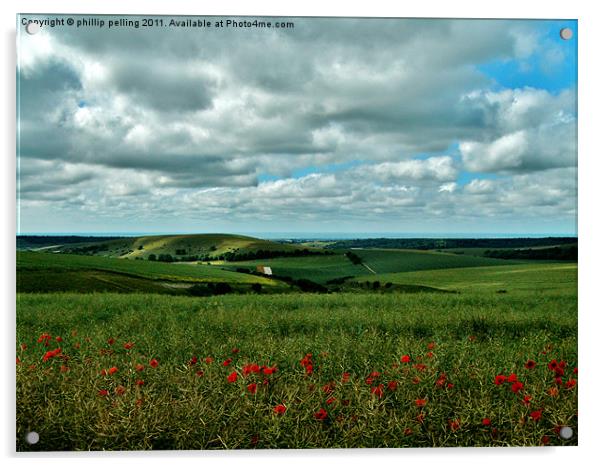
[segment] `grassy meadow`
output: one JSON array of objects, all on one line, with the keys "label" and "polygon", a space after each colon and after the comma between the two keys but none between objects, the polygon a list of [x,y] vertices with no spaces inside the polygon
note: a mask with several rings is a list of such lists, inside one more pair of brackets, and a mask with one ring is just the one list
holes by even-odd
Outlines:
[{"label": "grassy meadow", "polygon": [[[18,280],[28,285],[17,293],[17,447],[18,451],[85,450],[412,447],[577,445],[577,267],[575,262],[519,262],[422,251],[356,250],[365,262],[374,264],[376,274],[340,255],[270,258],[293,270],[325,269],[312,277],[324,284],[330,276],[347,277],[336,291],[306,294],[277,279],[223,269],[249,265],[253,262],[216,265],[165,264],[94,256],[18,252]],[[193,297],[160,294],[163,281],[171,277],[190,284],[198,280],[266,280],[279,293],[249,293],[242,288],[224,296]],[[141,291],[133,284],[127,293],[92,289],[75,277],[94,273],[145,281]],[[58,292],[48,278],[63,276],[82,288]],[[24,441],[27,432],[38,431],[41,440],[33,446]],[[570,439],[560,438],[559,429],[569,425],[575,433]],[[454,293],[424,292],[422,286]],[[427,262],[433,268],[419,268],[422,256]],[[398,292],[404,287],[414,287],[418,292]],[[45,278],[45,282],[36,290],[32,284]],[[438,266],[431,256],[442,259]]]}]

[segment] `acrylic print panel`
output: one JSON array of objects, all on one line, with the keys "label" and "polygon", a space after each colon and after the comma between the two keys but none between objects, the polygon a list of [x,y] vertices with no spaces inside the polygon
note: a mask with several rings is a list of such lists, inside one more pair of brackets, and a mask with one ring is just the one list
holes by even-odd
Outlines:
[{"label": "acrylic print panel", "polygon": [[576,68],[577,21],[571,20],[518,20],[36,15],[18,15],[18,192],[16,374],[17,451],[189,449],[238,449],[577,445],[577,379]]}]

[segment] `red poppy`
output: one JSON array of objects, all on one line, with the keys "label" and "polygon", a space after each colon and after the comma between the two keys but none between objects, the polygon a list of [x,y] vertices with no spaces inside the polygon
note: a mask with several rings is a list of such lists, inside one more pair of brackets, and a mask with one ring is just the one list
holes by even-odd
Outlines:
[{"label": "red poppy", "polygon": [[232,383],[236,381],[238,376],[236,372],[234,370],[229,376],[228,374],[227,381],[230,383]]},{"label": "red poppy", "polygon": [[404,363],[408,363],[412,360],[411,359],[409,355],[403,355],[401,358],[401,362]]},{"label": "red poppy", "polygon": [[562,377],[555,377],[555,379],[554,379],[556,384],[558,385],[562,385],[563,384]]},{"label": "red poppy", "polygon": [[482,425],[487,427],[490,426],[491,426],[491,420],[488,418],[484,418],[482,421]]},{"label": "red poppy", "polygon": [[229,358],[224,361],[223,360],[222,366],[226,367],[230,365],[232,362],[232,358]]},{"label": "red poppy", "polygon": [[193,356],[190,360],[189,362],[189,366],[191,366],[196,365],[198,361],[198,357],[197,356]]},{"label": "red poppy", "polygon": [[452,420],[448,421],[448,424],[451,430],[454,431],[458,430],[460,427],[460,420],[458,419],[454,420]]},{"label": "red poppy", "polygon": [[25,351],[27,349],[27,345],[25,343],[21,343],[20,348],[21,346],[21,350]]},{"label": "red poppy", "polygon": [[111,337],[111,338],[108,339],[107,342],[109,345],[113,345],[115,343],[115,339]]},{"label": "red poppy", "polygon": [[423,423],[425,419],[426,416],[424,412],[420,412],[416,417],[416,421],[420,423]]},{"label": "red poppy", "polygon": [[525,395],[523,398],[522,403],[526,406],[528,406],[530,403],[532,399],[532,396],[529,395]]},{"label": "red poppy", "polygon": [[44,346],[48,346],[49,342],[49,341],[51,338],[51,336],[47,333],[42,333],[36,342],[41,343],[43,342],[46,345]]},{"label": "red poppy", "polygon": [[115,388],[115,393],[120,396],[124,394],[126,392],[126,388],[124,386],[120,385]]},{"label": "red poppy", "polygon": [[331,397],[326,400],[326,404],[329,405],[334,404],[332,403],[336,402],[336,398],[335,397]]},{"label": "red poppy", "polygon": [[333,382],[329,382],[329,383],[325,385],[322,387],[322,391],[327,394],[329,394],[333,391],[335,386]]},{"label": "red poppy", "polygon": [[307,375],[309,375],[313,374],[313,365],[309,364],[305,366],[305,370]]},{"label": "red poppy", "polygon": [[574,379],[569,379],[565,384],[565,388],[569,389],[573,388],[576,384],[576,380]]},{"label": "red poppy", "polygon": [[554,359],[548,363],[548,366],[549,370],[555,371],[558,366],[557,360],[555,359]]},{"label": "red poppy", "polygon": [[573,374],[578,374],[578,369],[576,366],[573,371]]},{"label": "red poppy", "polygon": [[277,367],[275,366],[271,367],[266,367],[263,369],[263,373],[266,375],[270,375],[276,372],[277,372]]},{"label": "red poppy", "polygon": [[445,373],[441,373],[435,383],[437,386],[443,388],[447,382],[447,377]]},{"label": "red poppy", "polygon": [[159,363],[158,360],[153,358],[153,359],[150,360],[149,365],[154,368],[158,367]]},{"label": "red poppy", "polygon": [[198,377],[202,377],[204,375],[204,371],[200,370],[196,372],[196,374]]},{"label": "red poppy", "polygon": [[436,347],[436,343],[435,342],[431,342],[427,345],[427,349],[431,350],[435,348]]},{"label": "red poppy", "polygon": [[525,368],[530,370],[535,368],[536,366],[536,362],[532,360],[528,360],[525,364]]},{"label": "red poppy", "polygon": [[136,380],[135,384],[138,386],[142,386],[146,383],[143,380],[139,379],[137,380]]},{"label": "red poppy", "polygon": [[124,349],[128,350],[132,348],[134,345],[135,344],[131,342],[127,342],[123,345]]},{"label": "red poppy", "polygon": [[349,406],[350,402],[350,400],[349,399],[346,399],[342,400],[341,404],[344,406]]},{"label": "red poppy", "polygon": [[247,391],[252,394],[255,394],[257,390],[257,385],[256,383],[252,383],[248,385],[247,386]]},{"label": "red poppy", "polygon": [[383,384],[378,384],[380,385],[371,388],[371,393],[379,398],[379,399],[382,398],[383,394],[383,390],[384,386]]},{"label": "red poppy", "polygon": [[43,359],[44,362],[59,355],[61,352],[61,348],[57,348],[54,350],[48,351],[44,354]]},{"label": "red poppy", "polygon": [[415,401],[415,405],[418,407],[424,407],[426,405],[427,401],[426,399],[416,399]]},{"label": "red poppy", "polygon": [[530,413],[530,417],[535,421],[537,421],[541,419],[542,415],[542,410],[536,410],[538,411],[533,411]]},{"label": "red poppy", "polygon": [[252,373],[259,373],[261,370],[260,366],[256,364],[248,364],[244,366],[243,367],[242,372],[243,376],[246,376]]},{"label": "red poppy", "polygon": [[415,377],[412,379],[412,383],[414,384],[418,384],[422,381],[421,380],[419,377]]},{"label": "red poppy", "polygon": [[518,382],[518,381],[514,383],[513,383],[511,387],[511,388],[514,393],[518,393],[520,391],[524,388],[524,384],[522,382]]},{"label": "red poppy", "polygon": [[240,349],[239,351],[239,348],[233,348],[232,351],[233,354],[235,354],[239,353]]},{"label": "red poppy", "polygon": [[279,404],[273,408],[273,412],[279,415],[283,415],[286,411],[287,409],[285,405],[281,404]]},{"label": "red poppy", "polygon": [[557,396],[559,392],[557,387],[551,387],[547,392],[549,396],[555,397]]},{"label": "red poppy", "polygon": [[205,359],[205,363],[210,364],[215,360],[211,357],[206,357]]},{"label": "red poppy", "polygon": [[61,342],[63,341],[62,337],[58,336],[55,338],[56,342]]},{"label": "red poppy", "polygon": [[545,435],[543,437],[542,435],[541,442],[544,446],[545,445],[549,444],[550,440],[549,436]]},{"label": "red poppy", "polygon": [[517,375],[514,373],[507,377],[506,382],[510,383],[514,383],[518,381]]},{"label": "red poppy", "polygon": [[427,358],[432,358],[434,357],[434,353],[432,352],[427,352],[426,354]]},{"label": "red poppy", "polygon": [[102,369],[100,372],[101,377],[102,376],[106,376],[107,375],[107,371],[106,369]]},{"label": "red poppy", "polygon": [[138,372],[142,372],[144,369],[144,365],[143,365],[139,363],[135,366],[135,370]]},{"label": "red poppy", "polygon": [[448,383],[447,386],[448,389],[452,389],[454,386],[454,384],[452,383]]},{"label": "red poppy", "polygon": [[415,364],[413,367],[419,371],[423,371],[428,367],[424,364],[420,363],[421,364]]},{"label": "red poppy", "polygon": [[349,381],[350,377],[350,373],[346,372],[344,372],[342,376],[342,383],[347,383]]},{"label": "red poppy", "polygon": [[108,395],[108,391],[105,389],[101,389],[100,391],[99,389],[98,396],[99,396],[103,397]]},{"label": "red poppy", "polygon": [[21,363],[20,359],[18,358],[20,357],[16,357],[16,363],[17,365]]},{"label": "red poppy", "polygon": [[61,365],[60,370],[60,371],[64,373],[69,371],[69,368],[67,366],[63,365]]},{"label": "red poppy", "polygon": [[398,387],[398,382],[396,381],[390,381],[388,384],[388,389],[391,391],[395,391]]},{"label": "red poppy", "polygon": [[500,374],[495,377],[494,382],[497,385],[502,385],[506,380],[506,376]]},{"label": "red poppy", "polygon": [[111,375],[116,374],[114,373],[118,372],[118,368],[114,366],[109,369],[108,370],[108,374]]},{"label": "red poppy", "polygon": [[414,433],[413,432],[411,428],[405,428],[404,431],[404,435],[406,436],[410,436]]},{"label": "red poppy", "polygon": [[320,410],[315,413],[313,415],[315,419],[322,421],[327,419],[328,418],[328,414],[327,412],[324,408],[320,408]]}]

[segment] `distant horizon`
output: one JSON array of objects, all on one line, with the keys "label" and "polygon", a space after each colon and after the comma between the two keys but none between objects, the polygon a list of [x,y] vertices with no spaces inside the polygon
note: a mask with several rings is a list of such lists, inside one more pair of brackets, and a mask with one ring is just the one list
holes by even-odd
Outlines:
[{"label": "distant horizon", "polygon": [[50,237],[57,236],[120,237],[154,236],[177,235],[237,235],[248,236],[263,239],[317,239],[321,240],[334,239],[349,239],[396,238],[413,239],[417,238],[440,239],[450,238],[457,239],[502,238],[538,238],[555,237],[562,238],[573,237],[578,238],[578,234],[564,233],[468,233],[463,232],[442,234],[422,232],[403,233],[383,232],[348,232],[344,233],[338,232],[233,232],[35,232],[33,233],[17,233],[16,237],[35,236],[43,236]]}]

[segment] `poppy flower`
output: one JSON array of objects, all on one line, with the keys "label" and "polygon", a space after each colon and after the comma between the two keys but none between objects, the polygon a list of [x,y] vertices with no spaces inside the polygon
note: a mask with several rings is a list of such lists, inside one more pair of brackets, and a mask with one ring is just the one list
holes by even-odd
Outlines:
[{"label": "poppy flower", "polygon": [[286,412],[287,408],[283,404],[279,404],[273,408],[273,412],[279,415],[283,415]]},{"label": "poppy flower", "polygon": [[324,408],[320,408],[320,410],[313,414],[314,418],[320,421],[326,420],[328,418],[328,414],[326,410]]},{"label": "poppy flower", "polygon": [[530,414],[531,419],[535,420],[533,421],[538,421],[541,419],[542,415],[542,410],[538,410],[536,411],[532,411]]},{"label": "poppy flower", "polygon": [[98,391],[98,396],[99,396],[103,397],[108,396],[108,391],[106,389],[102,389]]},{"label": "poppy flower", "polygon": [[558,385],[562,385],[563,384],[562,377],[555,377],[555,379],[554,379],[556,384]]},{"label": "poppy flower", "polygon": [[413,432],[411,428],[405,428],[404,431],[404,435],[406,436],[410,436],[414,433]]},{"label": "poppy flower", "polygon": [[435,348],[436,347],[436,343],[435,342],[431,342],[427,345],[427,349],[431,350]]},{"label": "poppy flower", "polygon": [[154,358],[150,360],[149,365],[154,368],[158,367],[159,363],[157,359]]},{"label": "poppy flower", "polygon": [[277,367],[275,366],[271,367],[266,367],[263,369],[263,373],[266,375],[270,375],[276,372],[277,372]]},{"label": "poppy flower", "polygon": [[384,386],[383,384],[379,384],[378,386],[374,387],[371,388],[371,393],[379,398],[379,399],[382,398],[383,394],[383,390]]},{"label": "poppy flower", "polygon": [[115,339],[111,337],[111,338],[108,339],[107,342],[109,345],[113,345],[115,343]]},{"label": "poppy flower", "polygon": [[545,435],[543,437],[542,435],[541,442],[544,446],[545,445],[549,444],[550,440],[549,436]]},{"label": "poppy flower", "polygon": [[328,383],[322,387],[322,391],[327,394],[329,394],[334,390],[334,386],[333,383]]},{"label": "poppy flower", "polygon": [[55,338],[56,342],[61,342],[63,341],[62,337],[58,336]]},{"label": "poppy flower", "polygon": [[25,351],[27,349],[27,345],[25,343],[21,343],[20,348],[21,346],[21,350]]},{"label": "poppy flower", "polygon": [[408,363],[412,360],[411,359],[409,355],[403,355],[401,358],[401,362],[404,363]]},{"label": "poppy flower", "polygon": [[350,377],[350,373],[346,372],[345,371],[342,375],[342,383],[347,383],[349,381]]},{"label": "poppy flower", "polygon": [[454,386],[454,384],[452,383],[448,383],[447,386],[448,389],[452,389]]},{"label": "poppy flower", "polygon": [[198,357],[197,356],[193,356],[190,360],[188,364],[190,365],[188,366],[191,366],[196,365],[198,361]]},{"label": "poppy flower", "polygon": [[44,343],[46,347],[47,346],[48,346],[49,341],[51,338],[51,336],[47,333],[42,333],[38,339],[37,342],[40,343]]},{"label": "poppy flower", "polygon": [[559,391],[557,387],[551,387],[547,392],[549,396],[556,397],[558,395]]},{"label": "poppy flower", "polygon": [[425,364],[419,363],[421,364],[415,364],[413,367],[419,371],[423,371],[425,370],[427,366]]},{"label": "poppy flower", "polygon": [[573,388],[576,384],[576,380],[574,379],[569,379],[565,384],[565,388],[569,389]]},{"label": "poppy flower", "polygon": [[44,362],[59,355],[61,352],[61,348],[57,348],[54,350],[48,351],[44,354],[43,359]]},{"label": "poppy flower", "polygon": [[532,399],[532,396],[529,395],[525,395],[523,398],[522,403],[526,406],[528,406],[530,403]]},{"label": "poppy flower", "polygon": [[247,386],[247,391],[252,394],[255,394],[257,390],[257,385],[256,383],[252,383],[248,385]]},{"label": "poppy flower", "polygon": [[491,426],[491,420],[488,418],[484,418],[482,421],[482,425],[487,427],[490,426]]},{"label": "poppy flower", "polygon": [[495,377],[494,382],[497,385],[502,385],[506,380],[506,376],[500,374]]},{"label": "poppy flower", "polygon": [[227,381],[230,383],[232,383],[236,381],[238,376],[236,372],[234,370],[229,376],[228,374]]},{"label": "poppy flower", "polygon": [[309,375],[313,374],[313,365],[309,364],[305,366],[305,370],[307,375]]},{"label": "poppy flower", "polygon": [[69,368],[67,366],[63,365],[61,365],[60,370],[61,372],[65,373],[69,371]]},{"label": "poppy flower", "polygon": [[123,345],[124,349],[129,350],[134,346],[134,343],[130,342],[127,342]]},{"label": "poppy flower", "polygon": [[536,362],[532,360],[528,360],[525,364],[525,368],[530,370],[535,368],[536,366]]},{"label": "poppy flower", "polygon": [[434,357],[434,353],[432,352],[427,352],[426,355],[427,358],[432,358]]},{"label": "poppy flower", "polygon": [[233,354],[235,354],[239,353],[240,349],[239,351],[239,348],[233,348],[232,351]]},{"label": "poppy flower", "polygon": [[451,430],[453,431],[457,431],[460,427],[460,420],[458,419],[454,420],[452,420],[448,421],[448,424]]},{"label": "poppy flower", "polygon": [[336,402],[336,398],[335,397],[331,397],[327,399],[326,402],[327,405],[330,405]]},{"label": "poppy flower", "polygon": [[422,424],[424,421],[426,416],[424,412],[420,412],[416,417],[416,421]]},{"label": "poppy flower", "polygon": [[202,377],[204,375],[204,371],[200,370],[196,372],[196,374],[198,377]]},{"label": "poppy flower", "polygon": [[573,374],[577,375],[578,373],[578,369],[576,366],[573,370]]},{"label": "poppy flower", "polygon": [[229,358],[224,361],[223,360],[222,366],[226,367],[230,365],[232,362],[232,358]]},{"label": "poppy flower", "polygon": [[114,366],[112,367],[107,371],[109,375],[112,375],[116,373],[117,371],[118,373],[118,368]]},{"label": "poppy flower", "polygon": [[518,381],[512,384],[511,388],[514,393],[518,393],[520,391],[524,388],[524,384],[522,382],[518,382]]},{"label": "poppy flower", "polygon": [[506,382],[510,383],[514,383],[518,381],[517,375],[514,373],[507,377]]},{"label": "poppy flower", "polygon": [[258,373],[262,370],[258,364],[248,364],[244,366],[243,367],[242,372],[243,376],[246,376],[252,373]]},{"label": "poppy flower", "polygon": [[415,401],[415,405],[418,407],[424,407],[426,405],[427,401],[426,399],[416,399]]},{"label": "poppy flower", "polygon": [[142,386],[146,383],[143,380],[139,379],[137,380],[136,380],[135,384],[138,386]]},{"label": "poppy flower", "polygon": [[420,383],[421,381],[422,380],[418,377],[415,377],[412,379],[412,383],[416,385]]},{"label": "poppy flower", "polygon": [[388,384],[388,389],[391,391],[395,391],[398,387],[398,382],[396,381],[390,381]]},{"label": "poppy flower", "polygon": [[558,368],[558,363],[556,359],[554,359],[548,363],[548,366],[549,370],[554,371]]},{"label": "poppy flower", "polygon": [[205,358],[205,362],[206,364],[210,364],[215,360],[211,357],[207,357]]},{"label": "poppy flower", "polygon": [[144,365],[143,365],[139,363],[135,366],[135,370],[138,372],[142,372],[144,369]]},{"label": "poppy flower", "polygon": [[126,388],[124,386],[120,385],[116,387],[115,392],[116,394],[120,396],[124,394],[126,392]]}]

